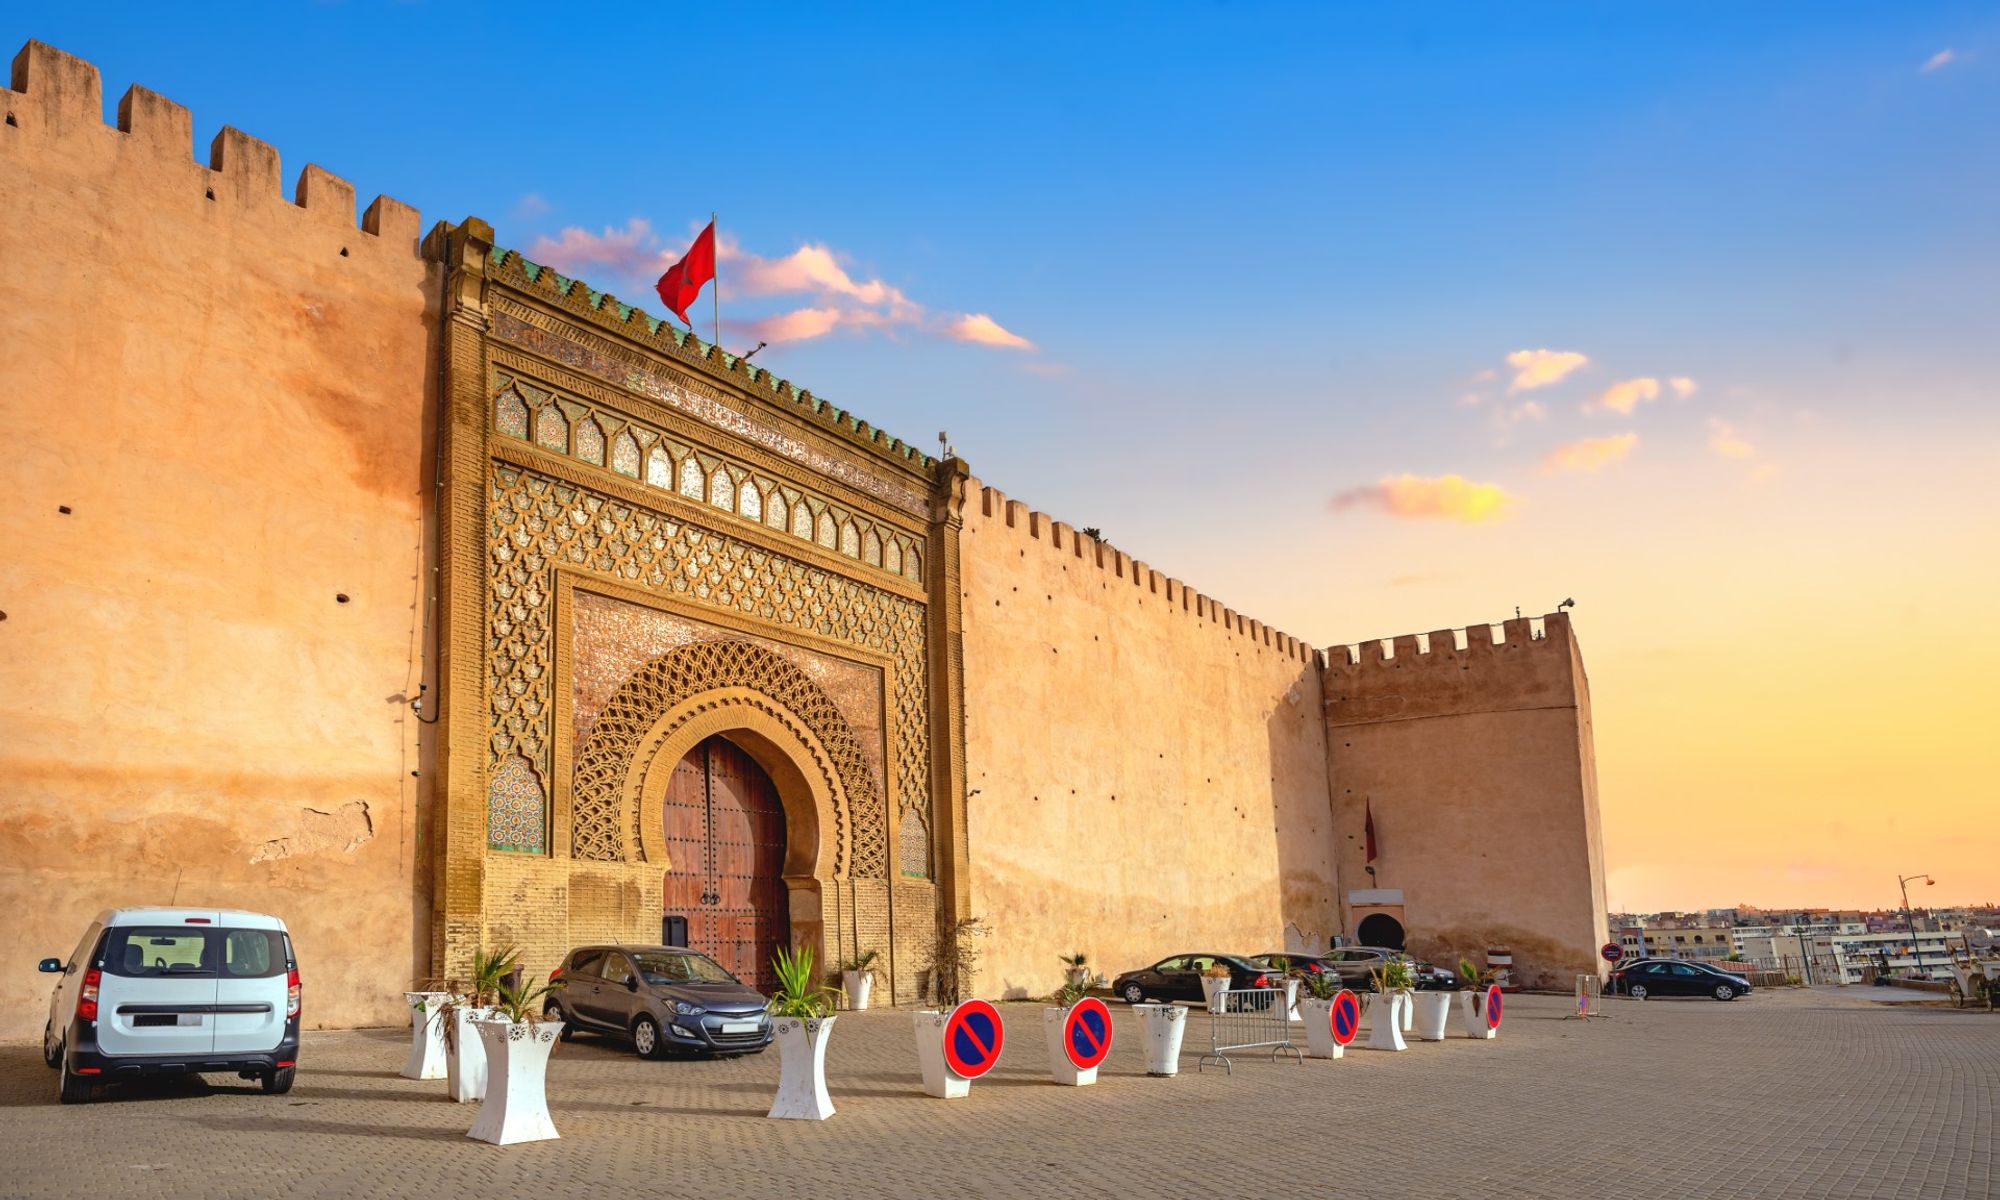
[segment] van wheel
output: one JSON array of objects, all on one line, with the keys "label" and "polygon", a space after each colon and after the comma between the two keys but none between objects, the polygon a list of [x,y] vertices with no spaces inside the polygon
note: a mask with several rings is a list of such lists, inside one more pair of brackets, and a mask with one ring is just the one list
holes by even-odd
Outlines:
[{"label": "van wheel", "polygon": [[61,1065],[60,1090],[60,1099],[62,1104],[83,1104],[91,1101],[93,1094],[93,1084],[88,1078],[73,1074],[69,1071],[66,1061]]},{"label": "van wheel", "polygon": [[52,1069],[60,1069],[62,1065],[63,1053],[62,1047],[54,1041],[53,1036],[52,1026],[45,1027],[43,1046],[44,1059],[47,1066]]},{"label": "van wheel", "polygon": [[550,999],[545,1005],[543,1016],[544,1021],[556,1021],[565,1022],[558,1034],[559,1041],[566,1043],[572,1041],[574,1034],[574,1023],[568,1021],[557,1001]]},{"label": "van wheel", "polygon": [[261,1075],[262,1090],[267,1094],[281,1095],[289,1092],[294,1084],[296,1067],[282,1067]]}]

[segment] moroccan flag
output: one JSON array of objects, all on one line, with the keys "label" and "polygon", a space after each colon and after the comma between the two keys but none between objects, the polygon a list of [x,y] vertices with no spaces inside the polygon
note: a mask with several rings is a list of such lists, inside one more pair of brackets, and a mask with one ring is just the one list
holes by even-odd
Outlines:
[{"label": "moroccan flag", "polygon": [[685,310],[695,301],[703,287],[715,278],[715,223],[713,219],[694,242],[685,256],[666,271],[657,282],[656,288],[665,305],[685,324],[691,325]]},{"label": "moroccan flag", "polygon": [[1364,837],[1365,841],[1365,862],[1372,865],[1378,857],[1377,840],[1375,826],[1372,816],[1372,800],[1365,803]]}]

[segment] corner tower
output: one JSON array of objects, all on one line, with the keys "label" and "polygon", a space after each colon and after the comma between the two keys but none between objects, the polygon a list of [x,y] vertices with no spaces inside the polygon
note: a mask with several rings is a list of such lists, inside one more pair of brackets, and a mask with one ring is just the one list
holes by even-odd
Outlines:
[{"label": "corner tower", "polygon": [[[1559,612],[1534,621],[1517,617],[1498,628],[1482,624],[1331,649],[1322,680],[1344,928],[1366,942],[1400,936],[1413,953],[1449,967],[1462,955],[1480,962],[1489,946],[1512,949],[1515,981],[1526,986],[1567,987],[1573,975],[1597,970],[1595,950],[1605,928],[1605,889],[1588,681],[1567,615]],[[1376,858],[1369,864],[1367,825],[1372,814]]]}]

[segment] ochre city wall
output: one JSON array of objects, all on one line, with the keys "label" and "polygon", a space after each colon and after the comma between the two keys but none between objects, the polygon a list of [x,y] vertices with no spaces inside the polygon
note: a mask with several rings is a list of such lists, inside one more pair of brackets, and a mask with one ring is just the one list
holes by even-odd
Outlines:
[{"label": "ochre city wall", "polygon": [[991,996],[1045,995],[1062,980],[1058,954],[1080,949],[1106,975],[1150,963],[1172,952],[1204,949],[1247,953],[1324,944],[1338,923],[1318,656],[1313,650],[974,480],[966,484],[961,546],[971,912],[991,928],[980,948],[980,991]]},{"label": "ochre city wall", "polygon": [[[1401,890],[1410,950],[1449,968],[1462,956],[1483,963],[1488,947],[1507,946],[1514,953],[1516,982],[1566,990],[1577,973],[1594,971],[1605,926],[1604,880],[1587,678],[1565,613],[1543,617],[1540,638],[1527,618],[1506,621],[1499,641],[1486,624],[1468,627],[1462,649],[1453,630],[1394,638],[1392,656],[1380,641],[1333,649],[1323,682],[1343,888]],[[1370,805],[1377,833],[1376,877],[1367,877],[1362,832]]]},{"label": "ochre city wall", "polygon": [[313,165],[285,192],[275,149],[230,128],[195,162],[189,111],[138,86],[125,93],[109,126],[94,66],[30,42],[0,98],[0,398],[10,439],[2,479],[9,515],[0,547],[0,955],[0,1037],[41,1035],[50,981],[30,968],[41,955],[68,956],[91,916],[106,906],[177,903],[269,910],[291,925],[302,967],[309,1026],[403,1022],[399,988],[428,968],[427,786],[418,727],[406,703],[421,679],[431,377],[427,316],[437,289],[419,252],[417,212],[381,197],[357,224],[353,187]]}]

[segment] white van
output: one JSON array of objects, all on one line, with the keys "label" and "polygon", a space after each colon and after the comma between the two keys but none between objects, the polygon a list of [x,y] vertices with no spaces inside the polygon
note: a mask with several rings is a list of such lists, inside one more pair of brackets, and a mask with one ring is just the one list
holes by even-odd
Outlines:
[{"label": "white van", "polygon": [[265,1093],[287,1093],[294,1079],[300,1039],[301,983],[288,933],[281,919],[264,914],[214,909],[143,907],[103,911],[94,919],[70,959],[45,958],[39,970],[63,975],[53,994],[44,1039],[45,1061],[61,1071],[61,1102],[88,1103],[97,1083],[145,1075],[235,1071],[244,1079],[260,1079]]}]

